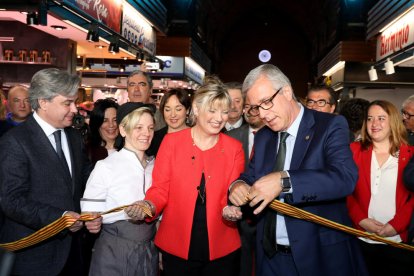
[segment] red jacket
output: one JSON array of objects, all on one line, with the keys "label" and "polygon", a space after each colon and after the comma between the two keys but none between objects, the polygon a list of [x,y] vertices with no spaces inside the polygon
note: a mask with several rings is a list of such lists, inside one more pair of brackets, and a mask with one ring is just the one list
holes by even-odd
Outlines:
[{"label": "red jacket", "polygon": [[[372,145],[368,150],[363,150],[359,142],[355,142],[351,144],[351,149],[353,153],[353,158],[358,168],[359,175],[355,190],[352,195],[348,196],[347,200],[347,204],[350,216],[354,224],[357,229],[364,230],[359,225],[360,221],[368,217],[368,211],[371,195],[371,171]],[[393,226],[404,242],[407,240],[407,233],[414,206],[414,201],[413,194],[406,189],[403,182],[403,172],[412,155],[414,154],[414,147],[406,145],[401,145],[398,160],[398,171],[396,191],[396,213],[393,219],[388,222],[389,224]]]},{"label": "red jacket", "polygon": [[210,261],[222,257],[238,249],[241,245],[236,223],[227,221],[222,218],[222,210],[227,204],[228,187],[238,177],[244,168],[244,155],[241,143],[226,135],[220,133],[218,142],[213,148],[201,152],[193,143],[190,128],[176,133],[167,134],[163,140],[157,155],[153,172],[153,182],[151,188],[147,191],[145,199],[150,201],[156,206],[156,217],[162,212],[162,220],[155,238],[155,244],[164,251],[184,259],[188,259],[188,257],[195,205],[198,194],[197,187],[200,183],[203,170],[206,182],[206,200],[207,226],[209,243]]}]

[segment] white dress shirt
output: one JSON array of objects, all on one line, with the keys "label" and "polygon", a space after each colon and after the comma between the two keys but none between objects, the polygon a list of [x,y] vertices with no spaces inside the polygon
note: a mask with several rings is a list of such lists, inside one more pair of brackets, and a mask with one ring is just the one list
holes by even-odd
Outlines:
[{"label": "white dress shirt", "polygon": [[229,122],[226,122],[225,127],[227,131],[229,131],[233,129],[238,128],[242,125],[243,121],[243,116],[241,116],[239,120],[234,124],[230,124]]},{"label": "white dress shirt", "polygon": [[61,143],[63,152],[69,168],[70,173],[72,174],[72,171],[70,153],[68,143],[68,141],[64,130],[62,129],[57,129],[45,121],[38,115],[36,111],[33,114],[33,116],[36,121],[40,126],[48,138],[50,142],[56,151],[56,142],[53,133],[57,130],[61,130]]},{"label": "white dress shirt", "polygon": [[[291,161],[292,159],[293,151],[298,131],[301,120],[303,116],[304,111],[304,107],[299,103],[300,111],[297,117],[290,127],[285,131],[290,134],[286,140],[286,155],[285,159],[284,170],[289,170]],[[289,245],[289,241],[286,226],[285,220],[283,215],[278,213],[277,215],[276,234],[276,244]],[[283,192],[280,196],[280,201],[284,203]],[[293,186],[290,192],[293,190]],[[279,137],[280,139],[280,132]]]},{"label": "white dress shirt", "polygon": [[[145,169],[144,168],[135,153],[127,149],[123,148],[119,152],[115,152],[103,160],[98,161],[87,182],[83,198],[81,200],[81,210],[84,212],[101,212],[125,205],[131,204],[139,200],[144,200],[146,192],[152,183],[152,172],[154,165],[154,159],[149,159]],[[118,221],[131,219],[123,210],[115,213],[109,214],[103,216],[103,223],[112,223]]]},{"label": "white dress shirt", "polygon": [[[384,224],[388,223],[390,220],[394,218],[396,211],[396,191],[398,172],[398,158],[390,155],[386,162],[380,167],[374,151],[372,151],[371,168],[371,197],[368,209],[368,217],[376,220]],[[391,237],[387,237],[385,238],[396,242],[401,242],[402,240],[399,234]],[[372,243],[380,243],[369,239],[362,238],[365,242]]]}]

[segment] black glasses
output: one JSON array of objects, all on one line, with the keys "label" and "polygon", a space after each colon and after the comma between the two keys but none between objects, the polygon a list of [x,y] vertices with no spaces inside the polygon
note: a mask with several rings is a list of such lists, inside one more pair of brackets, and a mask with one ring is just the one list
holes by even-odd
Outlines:
[{"label": "black glasses", "polygon": [[414,116],[414,114],[411,114],[405,111],[406,110],[401,110],[402,117],[406,119],[409,119]]},{"label": "black glasses", "polygon": [[306,105],[307,107],[311,107],[315,104],[319,107],[323,107],[327,104],[331,105],[331,103],[323,99],[319,100],[313,100],[309,99],[306,101]]},{"label": "black glasses", "polygon": [[252,116],[258,116],[260,112],[259,109],[260,108],[264,110],[268,110],[273,107],[274,104],[273,101],[277,94],[281,91],[283,87],[282,87],[278,89],[275,94],[268,99],[263,101],[261,104],[257,105],[250,105],[250,107],[247,111],[248,114]]}]

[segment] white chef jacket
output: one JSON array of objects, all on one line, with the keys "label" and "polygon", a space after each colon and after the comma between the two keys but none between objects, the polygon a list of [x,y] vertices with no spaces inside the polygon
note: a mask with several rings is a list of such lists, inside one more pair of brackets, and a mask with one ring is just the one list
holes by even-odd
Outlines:
[{"label": "white chef jacket", "polygon": [[[98,161],[87,182],[85,191],[81,203],[81,208],[82,212],[101,212],[132,203],[139,200],[143,200],[146,192],[152,183],[152,173],[154,165],[154,159],[149,159],[145,170],[134,152],[124,148],[117,152],[115,152],[103,160]],[[103,223],[109,224],[118,221],[131,219],[123,210],[119,212],[103,215]]]}]

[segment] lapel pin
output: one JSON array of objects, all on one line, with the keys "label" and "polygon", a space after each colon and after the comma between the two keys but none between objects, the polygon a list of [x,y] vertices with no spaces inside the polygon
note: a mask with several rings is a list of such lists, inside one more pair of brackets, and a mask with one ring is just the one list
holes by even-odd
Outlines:
[{"label": "lapel pin", "polygon": [[305,140],[309,140],[310,138],[310,136],[308,134],[305,138]]}]

